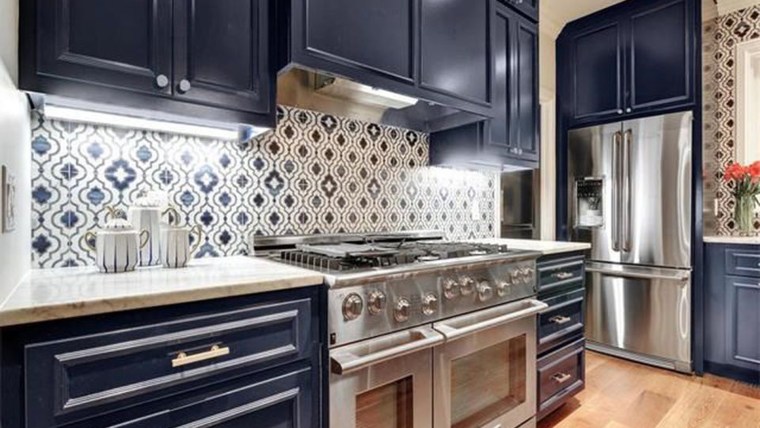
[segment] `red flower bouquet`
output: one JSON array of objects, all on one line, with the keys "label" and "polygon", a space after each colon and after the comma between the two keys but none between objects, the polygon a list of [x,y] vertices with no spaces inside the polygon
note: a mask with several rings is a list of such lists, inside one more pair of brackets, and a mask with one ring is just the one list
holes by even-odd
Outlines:
[{"label": "red flower bouquet", "polygon": [[734,183],[733,194],[736,199],[735,219],[738,229],[744,233],[750,233],[753,229],[754,211],[756,206],[760,206],[760,161],[757,161],[752,164],[747,166],[736,163],[731,164],[725,171],[724,176],[725,181]]}]

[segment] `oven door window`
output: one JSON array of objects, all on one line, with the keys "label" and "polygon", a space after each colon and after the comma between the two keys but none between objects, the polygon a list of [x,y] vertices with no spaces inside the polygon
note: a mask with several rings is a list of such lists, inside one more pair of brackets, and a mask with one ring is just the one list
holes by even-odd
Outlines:
[{"label": "oven door window", "polygon": [[470,354],[452,360],[450,366],[451,428],[460,428],[479,427],[508,413],[526,402],[526,389],[527,377],[526,351],[527,339],[526,335],[520,335],[507,341],[503,341]]},{"label": "oven door window", "polygon": [[356,396],[356,428],[412,428],[414,424],[413,413],[413,380],[411,376],[392,383],[366,391]]}]

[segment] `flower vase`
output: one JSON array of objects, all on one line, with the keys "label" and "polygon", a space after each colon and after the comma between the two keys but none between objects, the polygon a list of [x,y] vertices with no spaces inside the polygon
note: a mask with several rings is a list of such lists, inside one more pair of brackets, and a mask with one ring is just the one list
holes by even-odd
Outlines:
[{"label": "flower vase", "polygon": [[750,235],[754,230],[754,219],[755,199],[751,195],[746,197],[737,197],[735,209],[735,219],[737,230],[743,235]]}]

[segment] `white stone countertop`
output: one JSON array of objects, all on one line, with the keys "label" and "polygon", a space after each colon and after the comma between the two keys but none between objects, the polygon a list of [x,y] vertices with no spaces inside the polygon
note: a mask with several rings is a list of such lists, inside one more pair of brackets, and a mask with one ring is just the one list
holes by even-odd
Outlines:
[{"label": "white stone countertop", "polygon": [[704,236],[704,242],[709,243],[737,244],[760,245],[760,236],[749,237],[731,236],[721,236],[716,235],[712,236]]},{"label": "white stone countertop", "polygon": [[586,243],[555,241],[530,240],[518,239],[492,238],[488,239],[475,240],[478,242],[489,244],[493,244],[506,245],[514,249],[535,251],[540,252],[544,255],[560,254],[561,253],[583,251],[590,249],[592,245]]},{"label": "white stone countertop", "polygon": [[185,269],[167,269],[159,267],[141,268],[133,272],[116,274],[101,274],[93,267],[31,270],[4,301],[0,302],[0,327],[5,326],[158,306],[274,291],[322,284],[324,279],[319,273],[259,258],[236,256],[219,258],[208,258],[191,261]]}]

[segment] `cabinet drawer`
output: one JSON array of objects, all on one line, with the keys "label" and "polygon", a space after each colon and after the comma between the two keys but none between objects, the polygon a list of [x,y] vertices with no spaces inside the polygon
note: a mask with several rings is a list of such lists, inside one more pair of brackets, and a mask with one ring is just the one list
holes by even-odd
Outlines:
[{"label": "cabinet drawer", "polygon": [[581,389],[585,380],[585,359],[584,340],[581,339],[538,360],[538,383],[539,410],[544,410],[553,404],[556,399],[560,397],[564,399],[577,392]]},{"label": "cabinet drawer", "polygon": [[726,250],[726,259],[727,273],[732,275],[756,277],[760,277],[760,249],[750,249],[730,248]]},{"label": "cabinet drawer", "polygon": [[25,351],[26,406],[34,411],[28,414],[29,426],[50,426],[67,423],[117,409],[161,398],[233,376],[253,372],[308,357],[315,341],[310,324],[313,309],[311,298],[283,302],[267,303],[186,317],[178,320],[27,345]]},{"label": "cabinet drawer", "polygon": [[540,353],[550,349],[578,335],[582,334],[584,325],[583,310],[584,305],[585,289],[580,289],[548,299],[542,300],[549,305],[549,308],[540,315],[538,319],[538,352]]},{"label": "cabinet drawer", "polygon": [[569,286],[578,285],[582,286],[585,274],[583,257],[577,257],[573,258],[555,260],[550,263],[540,263],[538,266],[539,293],[544,293],[554,291]]}]

